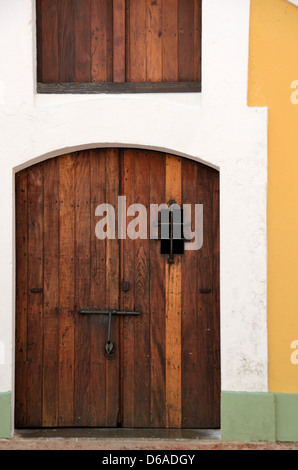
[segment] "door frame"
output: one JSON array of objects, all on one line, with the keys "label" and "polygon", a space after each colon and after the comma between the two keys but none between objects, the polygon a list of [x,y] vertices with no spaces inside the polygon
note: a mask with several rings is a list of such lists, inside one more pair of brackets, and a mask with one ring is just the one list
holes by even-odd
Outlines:
[{"label": "door frame", "polygon": [[[22,168],[18,168],[15,172],[15,174],[22,169],[28,168],[37,163],[41,163],[46,160],[64,155],[66,152],[59,153],[59,151],[54,154],[49,155],[47,158],[42,157],[37,159],[35,159],[28,164],[22,166]],[[170,154],[174,156],[186,158],[189,160],[192,160],[202,164],[208,167],[214,168],[217,170],[214,165],[208,165],[204,162],[199,161],[195,158],[191,158],[187,156],[175,153],[172,150],[171,152],[160,149],[158,149],[157,152]],[[150,150],[157,150],[153,149],[141,147],[128,146],[118,145],[120,146],[113,146],[120,149],[123,148],[137,148],[143,151]],[[97,148],[91,145],[86,147],[71,149],[71,151],[67,150],[67,153],[71,153],[75,152],[79,150],[83,150]],[[100,147],[101,148],[113,148],[109,145]],[[15,392],[13,395],[13,401],[15,398]],[[220,202],[219,204],[219,211],[220,209]],[[14,369],[15,367],[15,360],[14,362]],[[220,328],[220,322],[219,324],[219,330]],[[220,330],[219,333],[220,335]]]}]

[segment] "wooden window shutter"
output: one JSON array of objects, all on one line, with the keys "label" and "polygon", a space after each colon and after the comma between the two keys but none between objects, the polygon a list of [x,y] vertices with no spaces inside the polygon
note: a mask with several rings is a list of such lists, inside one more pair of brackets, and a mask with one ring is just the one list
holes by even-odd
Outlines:
[{"label": "wooden window shutter", "polygon": [[112,93],[135,92],[186,92],[201,91],[201,0],[36,0],[37,14],[37,70],[38,92],[51,93],[91,93],[108,92]]}]

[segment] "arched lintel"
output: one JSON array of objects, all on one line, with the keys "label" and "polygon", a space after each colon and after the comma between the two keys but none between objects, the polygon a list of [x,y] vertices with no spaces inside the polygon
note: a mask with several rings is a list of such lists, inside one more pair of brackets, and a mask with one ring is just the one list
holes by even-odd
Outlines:
[{"label": "arched lintel", "polygon": [[154,151],[162,153],[166,153],[196,161],[209,167],[219,171],[220,169],[218,166],[208,161],[203,157],[182,152],[171,148],[161,147],[145,144],[113,143],[108,142],[104,143],[95,143],[78,145],[61,148],[51,151],[50,151],[38,156],[30,158],[23,163],[13,168],[15,174],[16,173],[35,164],[37,164],[47,160],[53,158],[67,154],[90,149],[103,148],[132,148],[145,150]]}]

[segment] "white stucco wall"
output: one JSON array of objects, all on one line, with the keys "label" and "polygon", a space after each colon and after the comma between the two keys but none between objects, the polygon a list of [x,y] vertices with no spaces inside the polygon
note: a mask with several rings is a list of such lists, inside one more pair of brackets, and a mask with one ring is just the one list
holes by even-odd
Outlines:
[{"label": "white stucco wall", "polygon": [[13,390],[14,348],[14,172],[38,160],[63,153],[68,149],[101,146],[134,146],[164,150],[208,163],[220,170],[221,192],[221,320],[222,390],[267,391],[266,222],[267,150],[267,109],[247,108],[248,41],[249,35],[249,0],[203,0],[203,78],[201,94],[173,95],[150,95],[48,96],[35,94],[35,25],[33,0],[0,0],[0,147],[1,151],[0,166],[0,238],[1,242],[0,263],[0,340],[4,345],[3,361],[0,365],[0,392]]}]

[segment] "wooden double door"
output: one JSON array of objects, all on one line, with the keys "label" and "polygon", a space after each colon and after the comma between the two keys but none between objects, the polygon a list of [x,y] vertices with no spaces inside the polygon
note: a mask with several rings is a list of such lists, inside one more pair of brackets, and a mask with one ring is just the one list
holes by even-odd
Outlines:
[{"label": "wooden double door", "polygon": [[[216,428],[220,427],[219,242],[219,180],[217,171],[190,160],[157,152],[132,149],[95,149],[68,154],[42,162],[16,174],[16,347],[15,402],[15,427],[69,427]],[[174,201],[178,204],[203,204],[203,244],[200,250],[182,250],[182,254],[162,254],[161,240],[149,238],[150,204],[170,204]],[[131,204],[141,204],[148,209],[148,236],[133,237],[118,235],[118,196],[125,196],[127,209]],[[115,208],[115,236],[97,237],[96,226],[101,219],[96,211],[103,202]],[[125,229],[136,218],[122,214]],[[108,340],[113,344],[110,352],[106,347]]]}]

